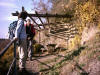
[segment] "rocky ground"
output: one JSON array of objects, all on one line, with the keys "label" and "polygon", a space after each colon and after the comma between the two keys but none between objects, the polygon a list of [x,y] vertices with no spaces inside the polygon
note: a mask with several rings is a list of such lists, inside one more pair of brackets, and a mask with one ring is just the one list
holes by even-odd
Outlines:
[{"label": "rocky ground", "polygon": [[91,41],[89,41],[83,46],[85,47],[81,47],[78,49],[70,51],[66,50],[67,51],[56,52],[52,54],[49,54],[46,52],[42,54],[38,54],[34,55],[33,59],[31,60],[33,61],[27,61],[27,71],[32,73],[32,75],[100,75],[100,42],[99,44],[100,40],[98,39],[95,38],[91,39]]}]

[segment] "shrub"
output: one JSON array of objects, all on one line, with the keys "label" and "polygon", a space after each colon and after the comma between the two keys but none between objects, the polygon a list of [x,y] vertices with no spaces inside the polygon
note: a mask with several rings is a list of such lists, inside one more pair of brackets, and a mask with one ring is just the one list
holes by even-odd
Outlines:
[{"label": "shrub", "polygon": [[4,55],[0,60],[0,68],[1,74],[5,74],[3,72],[5,72],[6,74],[6,72],[8,69],[10,64],[11,64],[13,57],[13,46],[11,46]]},{"label": "shrub", "polygon": [[81,37],[78,35],[77,35],[72,39],[70,41],[68,47],[69,50],[72,50],[76,48],[76,49],[80,47]]},{"label": "shrub", "polygon": [[91,23],[95,22],[95,21],[99,14],[99,12],[96,8],[95,4],[94,4],[90,1],[84,3],[83,3],[84,4],[79,4],[77,5],[75,10],[76,10],[75,14],[75,18],[76,16],[78,20],[80,20],[78,25],[80,25],[79,31],[82,32],[84,28],[84,26],[85,28],[87,24],[88,26],[92,24],[88,24]]},{"label": "shrub", "polygon": [[40,44],[37,44],[37,42],[34,46],[34,53],[37,53],[41,52],[41,48],[42,48],[44,47]]}]

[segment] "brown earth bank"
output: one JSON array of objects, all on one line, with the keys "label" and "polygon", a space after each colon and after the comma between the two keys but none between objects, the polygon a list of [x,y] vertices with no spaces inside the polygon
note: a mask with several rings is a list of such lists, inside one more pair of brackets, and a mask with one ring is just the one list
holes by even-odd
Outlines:
[{"label": "brown earth bank", "polygon": [[0,52],[5,46],[6,48],[6,45],[11,41],[8,39],[0,39]]}]

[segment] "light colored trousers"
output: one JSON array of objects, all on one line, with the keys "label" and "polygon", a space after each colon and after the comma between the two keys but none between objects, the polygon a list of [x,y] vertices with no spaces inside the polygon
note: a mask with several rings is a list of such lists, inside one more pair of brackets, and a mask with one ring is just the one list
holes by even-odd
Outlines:
[{"label": "light colored trousers", "polygon": [[20,41],[20,45],[18,46],[19,58],[19,68],[25,68],[25,66],[27,58],[27,44],[26,39],[21,39]]},{"label": "light colored trousers", "polygon": [[30,58],[32,58],[33,52],[32,41],[33,40],[27,40],[27,44],[28,56]]}]

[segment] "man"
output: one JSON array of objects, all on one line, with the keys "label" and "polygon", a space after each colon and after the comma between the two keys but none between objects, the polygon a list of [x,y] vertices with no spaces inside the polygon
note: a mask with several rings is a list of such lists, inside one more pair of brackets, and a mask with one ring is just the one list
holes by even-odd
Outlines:
[{"label": "man", "polygon": [[28,52],[28,56],[31,62],[32,58],[33,50],[32,46],[32,42],[33,38],[35,35],[35,30],[33,25],[31,24],[31,20],[29,18],[26,23],[26,28],[27,40],[27,46]]},{"label": "man", "polygon": [[21,71],[25,70],[25,66],[27,57],[27,44],[26,39],[27,37],[24,24],[24,21],[27,17],[27,13],[25,12],[21,12],[18,16],[18,21],[15,33],[15,39],[19,41],[18,49],[19,55],[19,68]]}]

